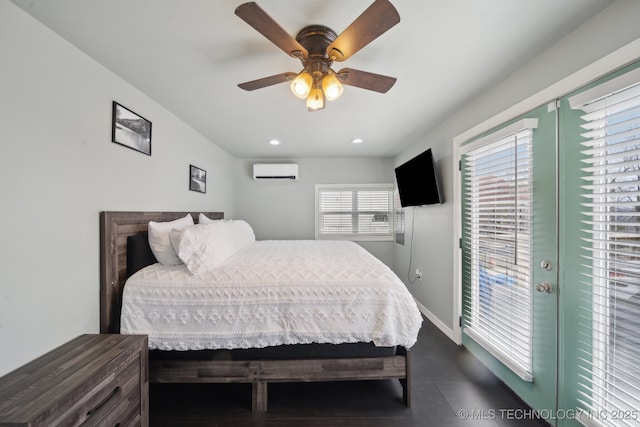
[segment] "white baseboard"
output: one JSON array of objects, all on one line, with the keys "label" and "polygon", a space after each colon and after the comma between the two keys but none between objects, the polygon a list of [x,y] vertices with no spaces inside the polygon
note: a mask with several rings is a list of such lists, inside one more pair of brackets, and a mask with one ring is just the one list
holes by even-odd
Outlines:
[{"label": "white baseboard", "polygon": [[416,300],[416,303],[420,312],[451,340],[456,343],[453,330],[447,326],[437,317],[426,308],[426,307]]}]

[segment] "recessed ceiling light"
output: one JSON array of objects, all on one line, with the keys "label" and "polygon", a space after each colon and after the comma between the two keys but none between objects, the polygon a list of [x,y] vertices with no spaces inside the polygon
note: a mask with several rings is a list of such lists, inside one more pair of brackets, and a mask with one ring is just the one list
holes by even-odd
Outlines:
[{"label": "recessed ceiling light", "polygon": [[361,138],[355,138],[350,141],[355,144],[359,144],[365,141]]},{"label": "recessed ceiling light", "polygon": [[280,145],[282,143],[279,140],[273,139],[269,141],[269,145],[270,144],[274,146]]}]

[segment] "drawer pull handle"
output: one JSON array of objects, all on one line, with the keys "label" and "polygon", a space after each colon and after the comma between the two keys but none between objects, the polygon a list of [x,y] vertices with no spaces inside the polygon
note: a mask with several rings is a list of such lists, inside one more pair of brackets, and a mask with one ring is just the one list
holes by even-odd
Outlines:
[{"label": "drawer pull handle", "polygon": [[89,417],[93,415],[112,398],[119,392],[121,388],[120,386],[116,386],[112,392],[95,407],[87,412],[87,417]]}]

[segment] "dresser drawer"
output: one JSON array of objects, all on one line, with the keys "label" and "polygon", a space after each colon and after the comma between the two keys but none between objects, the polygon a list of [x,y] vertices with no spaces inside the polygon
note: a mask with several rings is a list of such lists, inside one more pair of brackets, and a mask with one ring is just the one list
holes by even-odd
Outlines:
[{"label": "dresser drawer", "polygon": [[[138,409],[140,400],[139,396],[140,382],[139,368],[140,364],[139,359],[135,353],[125,352],[104,368],[104,372],[112,372],[95,385],[96,378],[89,379],[87,384],[78,388],[76,393],[70,393],[68,400],[76,400],[69,407],[66,413],[54,421],[53,425],[68,426],[95,426],[116,407],[127,404],[126,398],[133,392],[137,392],[137,401]],[[84,390],[90,390],[84,394]],[[96,377],[101,378],[102,374]]]},{"label": "dresser drawer", "polygon": [[138,392],[134,390],[130,393],[97,424],[98,427],[112,427],[116,426],[121,427],[136,427],[141,425],[140,414],[140,397]]},{"label": "dresser drawer", "polygon": [[128,426],[148,426],[148,364],[147,336],[99,335],[83,335],[16,370],[0,378],[0,426]]}]

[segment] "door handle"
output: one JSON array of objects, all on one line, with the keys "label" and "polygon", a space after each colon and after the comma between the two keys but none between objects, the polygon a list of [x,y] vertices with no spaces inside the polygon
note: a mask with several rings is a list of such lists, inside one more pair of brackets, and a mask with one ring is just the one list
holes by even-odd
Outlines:
[{"label": "door handle", "polygon": [[543,293],[552,293],[552,284],[546,281],[544,281],[534,286],[536,291]]}]

